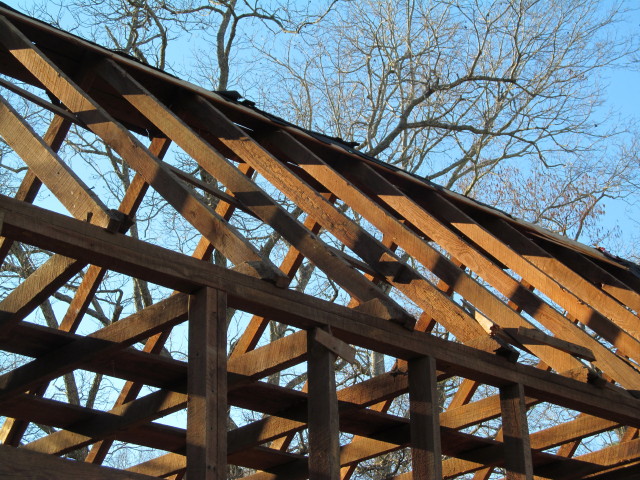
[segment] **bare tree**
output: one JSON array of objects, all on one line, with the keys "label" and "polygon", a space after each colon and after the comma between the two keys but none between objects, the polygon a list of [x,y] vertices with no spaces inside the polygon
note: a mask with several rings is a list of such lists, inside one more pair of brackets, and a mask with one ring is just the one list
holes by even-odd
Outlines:
[{"label": "bare tree", "polygon": [[[492,195],[497,182],[508,171],[512,178],[510,198],[531,198],[530,180],[560,191],[579,171],[593,179],[560,194],[537,195],[530,208],[540,212],[571,208],[582,221],[570,220],[561,226],[541,214],[531,216],[526,209],[509,208],[513,213],[575,237],[581,237],[590,219],[598,215],[601,199],[626,197],[638,177],[630,156],[613,151],[621,143],[629,122],[615,122],[603,110],[603,80],[608,68],[627,62],[638,49],[638,39],[616,34],[616,27],[625,17],[625,4],[616,3],[607,8],[595,0],[458,2],[409,0],[401,1],[370,0],[343,4],[310,34],[291,38],[285,55],[270,54],[269,74],[259,72],[264,79],[274,78],[274,84],[265,84],[259,96],[267,108],[306,126],[352,141],[357,149],[462,193],[505,206]],[[587,195],[597,202],[585,202]]]},{"label": "bare tree", "polygon": [[[613,198],[637,201],[639,176],[638,149],[628,122],[612,123],[602,109],[602,77],[607,68],[622,64],[637,54],[637,40],[616,36],[615,27],[624,15],[625,2],[606,9],[595,0],[505,0],[460,2],[439,0],[372,0],[317,3],[282,0],[263,2],[244,0],[78,0],[46,4],[47,15],[39,17],[159,68],[194,77],[216,90],[239,89],[268,109],[300,125],[352,141],[358,150],[572,237],[600,242],[606,234],[599,221],[605,212],[602,201]],[[64,148],[87,166],[94,183],[112,200],[121,199],[134,174],[116,154],[87,132],[75,130]],[[123,312],[139,310],[165,294],[144,282],[125,282],[115,275],[106,279],[89,313],[101,325],[117,320]],[[171,230],[174,246],[187,253],[198,238],[151,192],[138,213],[131,235],[147,240]],[[279,259],[286,246],[277,233],[240,214],[235,224],[262,247],[261,254]],[[320,294],[333,301],[343,293],[309,263],[304,262],[291,288]],[[382,372],[391,365],[388,358],[362,350],[357,368],[340,365],[339,382],[345,385]],[[97,402],[103,377],[84,379],[67,376],[61,388],[72,402],[92,405]],[[31,272],[30,259],[40,265],[44,252],[14,250],[2,273],[14,285]],[[364,464],[357,474],[378,479],[407,470],[406,452]],[[0,149],[0,182],[14,190],[20,164],[9,161]],[[173,150],[170,161],[216,187],[216,180],[198,168],[194,161]],[[270,378],[274,382],[301,389],[306,380],[304,373],[290,372]],[[79,279],[75,279],[56,299],[68,303]],[[270,329],[271,341],[284,335],[286,330],[274,322]],[[55,312],[45,304],[40,315],[53,326]],[[304,212],[283,198],[278,198],[295,217]],[[299,434],[292,447],[305,452],[305,437]],[[443,405],[453,389],[449,383],[441,385]],[[392,407],[401,415],[407,400],[400,398]],[[356,219],[360,218],[344,204],[338,205],[341,210]],[[207,202],[215,208],[218,199],[206,195]],[[213,255],[217,264],[227,262],[221,255]],[[184,58],[183,51],[190,51],[194,61]],[[481,426],[494,434],[492,425]]]}]

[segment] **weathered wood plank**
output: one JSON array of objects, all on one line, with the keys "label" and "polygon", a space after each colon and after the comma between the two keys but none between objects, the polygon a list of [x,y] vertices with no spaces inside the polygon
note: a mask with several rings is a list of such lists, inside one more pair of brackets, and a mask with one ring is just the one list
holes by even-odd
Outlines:
[{"label": "weathered wood plank", "polygon": [[[536,329],[519,327],[517,331],[513,332],[520,343],[529,347],[537,342],[545,344],[584,359],[592,362],[596,360],[596,359],[591,350],[576,344],[555,338]],[[507,333],[511,335],[511,331],[507,330]]]},{"label": "weathered wood plank", "polygon": [[25,480],[39,480],[43,479],[60,480],[89,479],[99,478],[105,480],[151,480],[155,477],[103,467],[58,458],[8,446],[0,445],[0,477],[5,478],[19,478]]},{"label": "weathered wood plank", "polygon": [[411,455],[414,480],[442,480],[442,458],[440,430],[439,397],[437,387],[436,365],[432,357],[427,356],[409,360],[408,364],[411,438]]},{"label": "weathered wood plank", "polygon": [[534,241],[557,259],[591,283],[636,312],[640,314],[640,294],[624,283],[599,265],[594,261],[574,251],[561,247],[550,242],[545,242],[539,239],[535,239]]},{"label": "weathered wood plank", "polygon": [[[323,160],[314,154],[286,133],[276,132],[257,136],[265,146],[280,156],[298,164],[300,168],[319,181],[356,211],[384,233],[391,236],[398,245],[438,276],[442,280],[488,315],[499,325],[517,328],[520,326],[529,327],[533,326],[506,305],[478,282],[430,245],[369,197],[364,194],[357,188],[355,179],[347,180]],[[466,315],[454,315],[445,308],[452,303],[442,294],[433,296],[433,289],[422,283],[419,298],[424,301],[416,300],[416,294],[411,295],[406,287],[391,280],[390,283],[402,290],[437,321],[463,341],[470,341],[482,335],[476,325],[469,325],[470,318]],[[534,353],[547,362],[551,362],[558,371],[562,371],[578,367],[580,363],[568,356],[563,356],[542,345],[533,347]],[[380,195],[385,192],[394,190],[392,186],[368,169],[362,168],[365,174],[363,180],[357,183],[366,184]],[[468,255],[464,250],[455,250],[455,254]],[[401,192],[397,192],[398,199],[405,197]],[[425,234],[431,234],[431,230],[425,230]],[[501,272],[504,277],[508,276]]]},{"label": "weathered wood plank", "polygon": [[[529,274],[537,283],[530,281],[537,288],[563,307],[577,319],[618,347],[620,352],[640,361],[640,341],[636,339],[640,334],[640,319],[622,305],[587,281],[531,240],[502,220],[488,220],[485,224],[490,227],[495,236],[507,244],[524,258],[554,280],[555,284],[548,282],[542,283],[537,275]],[[528,271],[522,266],[520,272]]]},{"label": "weathered wood plank", "polygon": [[131,430],[137,427],[142,426],[153,420],[183,409],[187,404],[187,395],[180,393],[160,390],[122,406],[118,406],[109,411],[107,416],[96,418],[90,418],[82,422],[76,423],[70,427],[74,431],[60,430],[26,445],[22,448],[34,451],[56,455],[61,455],[92,443],[97,439],[112,435],[120,431]]},{"label": "weathered wood plank", "polygon": [[226,480],[227,444],[227,358],[226,354],[227,334],[226,314],[227,306],[225,292],[205,287],[191,296],[189,307],[189,349],[188,382],[187,433],[186,443],[187,469],[187,477],[205,480]]},{"label": "weathered wood plank", "polygon": [[[117,405],[107,413],[120,416],[117,420],[112,417],[106,422],[93,422],[89,419],[74,423],[74,431],[61,430],[27,445],[26,448],[53,454],[60,454],[80,448],[99,439],[111,436],[119,430],[129,430],[138,426],[146,421],[154,420],[180,408],[185,408],[187,401],[187,396],[181,393],[171,393],[161,391]],[[281,369],[303,361],[306,356],[306,333],[302,331],[284,338],[229,361],[229,371],[233,373],[232,389],[240,387],[267,375],[272,371]],[[229,439],[247,449],[247,434],[243,429],[229,434]],[[295,346],[292,357],[286,354],[291,348]],[[249,446],[254,446],[264,442],[258,441]],[[299,346],[303,347],[302,352],[298,353]],[[294,343],[286,339],[294,339]],[[77,433],[78,429],[84,433]]]},{"label": "weathered wood plank", "polygon": [[7,143],[22,159],[35,174],[74,217],[105,227],[109,224],[111,217],[108,212],[108,208],[58,156],[5,99],[0,94],[0,134]]},{"label": "weathered wood plank", "polygon": [[[126,161],[195,228],[237,265],[245,261],[263,261],[256,250],[236,229],[224,221],[187,187],[182,184],[169,169],[153,155],[127,130],[114,119],[82,90],[4,17],[0,17],[0,40],[13,56],[29,70],[97,135]],[[281,276],[276,267],[268,263],[267,267],[273,272],[273,281]]]},{"label": "weathered wood plank", "polygon": [[66,345],[0,376],[0,404],[5,401],[29,389],[36,387],[44,381],[52,380],[87,363],[106,357],[170,326],[176,325],[186,319],[187,303],[185,295],[175,295],[108,326],[88,336]]},{"label": "weathered wood plank", "polygon": [[59,255],[53,255],[42,265],[6,296],[0,303],[0,336],[5,338],[10,335],[11,329],[10,327],[20,322],[45,300],[85,267],[86,262]]},{"label": "weathered wood plank", "polygon": [[[597,357],[596,365],[627,388],[640,389],[640,377],[628,364],[583,331],[574,325],[530,291],[530,281],[526,286],[518,282],[503,271],[472,244],[467,242],[438,219],[439,214],[468,231],[475,222],[453,204],[434,194],[432,203],[421,202],[421,206],[370,167],[364,164],[349,165],[349,169],[338,163],[331,164],[360,188],[378,198],[435,241],[513,302],[517,306],[522,309],[554,333],[556,337],[579,344],[591,350]],[[558,362],[567,355],[554,359],[554,367],[560,372]],[[454,276],[448,280],[454,284],[458,281],[459,276]],[[501,242],[494,242],[493,249],[500,249]],[[483,311],[491,312],[488,305],[482,304]],[[553,359],[553,351],[546,354]],[[437,262],[431,263],[436,266],[443,265]],[[443,274],[441,269],[437,270],[439,275]],[[492,318],[500,319],[495,314]]]},{"label": "weathered wood plank", "polygon": [[523,387],[519,384],[512,384],[500,387],[500,401],[502,413],[502,427],[504,443],[505,466],[507,473],[506,480],[533,480],[533,469],[525,400]]},{"label": "weathered wood plank", "polygon": [[[125,72],[112,62],[100,64],[100,74],[120,91],[127,100],[177,144],[197,161],[204,169],[222,182],[235,196],[237,200],[286,238],[293,246],[331,276],[346,290],[364,301],[378,297],[398,311],[398,318],[402,317],[402,309],[340,259],[330,252],[327,246],[295,219],[252,181],[235,168],[226,158],[191,129],[179,118]],[[213,108],[200,99],[193,100],[185,99],[180,103],[190,114],[205,115],[209,118],[206,122],[211,125],[229,122],[226,118],[214,118],[208,108]],[[403,314],[406,321],[409,315]],[[256,168],[251,162],[246,163]]]},{"label": "weathered wood plank", "polygon": [[310,480],[340,480],[340,456],[338,398],[336,394],[335,373],[334,374],[336,354],[327,348],[317,340],[318,330],[314,329],[308,332],[307,337],[308,355],[307,359],[308,385],[309,473]]},{"label": "weathered wood plank", "polygon": [[[242,335],[231,352],[230,357],[243,354],[251,350],[255,347],[268,324],[269,320],[263,317],[254,315],[251,319]],[[301,265],[305,257],[294,247],[290,247],[280,266],[281,271],[290,279],[293,279]],[[304,226],[313,234],[317,235],[321,228],[320,224],[310,217],[305,218]],[[336,197],[331,197],[328,201],[334,202]]]},{"label": "weathered wood plank", "polygon": [[[45,143],[55,152],[59,150],[66,136],[71,125],[70,122],[58,116],[54,116],[43,138]],[[33,171],[28,170],[23,179],[16,193],[15,198],[32,204],[42,184]],[[11,248],[12,242],[4,237],[0,237],[0,266],[3,263]]]},{"label": "weathered wood plank", "polygon": [[[517,253],[468,215],[442,196],[432,192],[427,195],[421,204],[435,216],[447,218],[451,226],[467,236],[474,242],[510,268],[537,289],[562,306],[569,297],[573,298],[571,305],[567,304],[566,307],[576,306],[581,303],[571,292],[561,286],[551,277]],[[596,355],[598,367],[627,388],[640,389],[640,375],[623,360],[564,317],[560,316],[548,305],[534,296],[536,304],[523,305],[524,310],[536,318],[559,338],[588,348]],[[589,310],[596,316],[600,315],[585,304],[581,304],[579,310],[584,313]],[[532,293],[520,288],[519,297],[530,297]],[[492,284],[498,288],[498,283],[489,278]]]},{"label": "weathered wood plank", "polygon": [[327,349],[348,362],[353,364],[356,360],[356,351],[352,347],[323,330],[317,329],[314,332],[314,340],[319,343]]},{"label": "weathered wood plank", "polygon": [[402,358],[410,358],[417,355],[432,355],[437,361],[439,366],[449,373],[497,386],[510,382],[520,382],[524,384],[527,395],[629,425],[640,426],[640,402],[632,397],[601,389],[522,365],[514,365],[501,358],[419,332],[411,332],[399,326],[344,307],[319,300],[294,291],[279,289],[259,280],[248,277],[121,235],[107,233],[97,227],[5,197],[0,196],[0,213],[5,214],[0,234],[33,244],[47,245],[51,249],[89,260],[98,265],[108,264],[113,270],[138,276],[172,288],[178,287],[189,292],[205,285],[227,291],[231,307],[274,318],[300,328],[330,326],[335,335],[348,343]]}]

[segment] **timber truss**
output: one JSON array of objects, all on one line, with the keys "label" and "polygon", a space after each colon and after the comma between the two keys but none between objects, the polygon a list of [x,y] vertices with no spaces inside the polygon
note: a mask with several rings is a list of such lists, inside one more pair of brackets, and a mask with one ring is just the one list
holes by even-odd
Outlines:
[{"label": "timber truss", "polygon": [[[15,198],[0,196],[0,258],[4,260],[14,245],[31,245],[52,254],[0,302],[0,350],[28,358],[19,366],[0,375],[0,415],[6,417],[0,436],[0,474],[3,478],[226,479],[228,465],[245,466],[248,479],[349,479],[360,463],[396,451],[411,452],[411,470],[397,471],[396,479],[485,478],[503,471],[509,479],[640,479],[640,317],[640,282],[635,266],[520,221],[362,155],[340,141],[296,127],[245,104],[205,90],[11,10],[0,5],[0,136],[28,168]],[[65,137],[72,125],[95,134],[136,173],[119,205],[107,205],[59,156]],[[165,299],[97,331],[81,336],[81,322],[107,271],[142,280],[173,290]],[[163,198],[201,239],[192,257],[125,235],[147,190]],[[100,410],[49,398],[47,385],[75,369],[121,378],[122,391],[111,409]],[[340,305],[288,288],[304,260],[312,263],[351,299]],[[393,368],[384,373],[336,388],[336,363],[354,362],[356,352],[375,351],[394,359]],[[231,221],[238,214],[268,226],[288,243],[283,262],[275,266]],[[58,328],[33,323],[29,314],[79,273],[82,279]],[[115,441],[157,449],[158,456],[124,470],[100,466]],[[526,413],[541,403],[576,412],[548,428],[530,433]],[[51,122],[43,137],[7,100],[21,97],[49,113]],[[170,145],[186,154],[218,182],[205,182],[162,160]],[[171,331],[181,323],[188,334],[188,361],[159,354]],[[227,311],[229,307],[248,314],[242,337],[227,351]],[[288,388],[264,380],[275,373],[306,366],[306,387]],[[32,205],[42,184],[68,210],[66,216]],[[619,431],[619,442],[602,443],[589,454],[577,449],[584,438]],[[254,420],[234,428],[227,427],[230,406],[256,412]],[[289,334],[270,343],[260,338],[271,320],[287,326]],[[438,399],[438,383],[457,379],[457,393],[444,406]],[[31,422],[48,427],[49,434],[25,443],[23,434]],[[186,410],[186,425],[165,424],[156,420]],[[408,416],[393,414],[389,407],[400,398],[408,399]],[[85,463],[59,458],[88,445]],[[291,449],[293,435],[303,432],[308,444],[306,451]],[[497,435],[483,436],[478,424],[501,422]],[[210,260],[215,249],[234,267],[219,267]],[[265,192],[265,182],[289,200],[287,205]],[[488,385],[493,393],[480,399],[474,392]],[[348,208],[367,221],[356,224]],[[291,214],[291,204],[305,214]],[[214,208],[205,198],[218,198]]]}]

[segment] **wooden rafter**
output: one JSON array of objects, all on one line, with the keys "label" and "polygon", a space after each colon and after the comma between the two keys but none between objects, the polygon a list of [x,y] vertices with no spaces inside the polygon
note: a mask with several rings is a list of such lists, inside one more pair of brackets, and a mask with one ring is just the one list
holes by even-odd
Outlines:
[{"label": "wooden rafter", "polygon": [[[0,195],[0,259],[4,262],[18,241],[53,253],[0,301],[0,349],[32,359],[0,375],[0,415],[8,417],[0,434],[0,475],[20,475],[31,461],[35,473],[55,469],[57,478],[94,475],[103,478],[226,478],[226,464],[255,470],[247,479],[352,478],[361,462],[407,448],[412,451],[412,471],[395,478],[447,478],[469,473],[486,480],[496,467],[506,468],[507,478],[601,479],[634,478],[640,465],[640,319],[640,281],[632,264],[515,219],[367,157],[336,140],[300,128],[160,72],[0,6],[0,86],[50,113],[52,120],[44,137],[11,105],[11,96],[0,96],[0,136],[28,168],[14,199]],[[61,148],[71,125],[92,132],[137,173],[115,211],[67,165]],[[80,326],[108,272],[174,290],[170,296],[87,336]],[[125,235],[149,187],[155,190],[191,227],[200,240],[191,257]],[[124,381],[116,403],[105,411],[47,397],[50,382],[81,369]],[[304,261],[315,266],[348,296],[345,305],[328,302],[291,288]],[[396,358],[389,372],[337,387],[335,365],[349,362],[359,369],[358,356],[374,352]],[[32,324],[33,312],[84,269],[84,274],[57,329]],[[115,440],[161,450],[159,457],[121,471],[100,468]],[[262,252],[258,243],[235,228],[233,220],[247,218],[265,228],[288,247],[278,267]],[[546,402],[579,412],[571,418],[530,434],[526,414]],[[188,353],[186,361],[160,355],[177,324],[188,322]],[[261,381],[307,363],[308,383],[301,390]],[[584,438],[623,429],[619,443],[584,455],[578,448]],[[183,171],[164,158],[173,144],[198,164],[202,179]],[[250,315],[238,341],[230,346],[226,336],[228,308]],[[44,184],[72,216],[32,206]],[[227,406],[254,411],[261,417],[231,429],[227,424]],[[458,388],[446,410],[440,411],[438,386],[454,378]],[[21,446],[29,422],[57,429]],[[499,425],[494,438],[462,432],[487,421]],[[289,335],[269,341],[261,337],[271,321],[287,327]],[[186,424],[170,426],[157,422],[176,411],[187,411]],[[77,465],[55,458],[86,447],[90,453]],[[263,179],[295,205],[295,210],[278,202],[260,183]],[[388,413],[408,393],[409,418]],[[536,357],[537,368],[521,364],[514,347]],[[308,451],[288,451],[306,430],[309,441]],[[476,398],[482,384],[495,387],[499,393]],[[230,269],[211,263],[213,253],[232,262]],[[417,322],[408,312],[404,297],[418,307]],[[445,331],[457,341],[438,339],[433,331]],[[368,222],[367,228],[352,220],[351,211]],[[148,149],[137,138],[141,133],[152,139]],[[45,88],[51,102],[34,93]],[[18,87],[11,79],[30,84],[33,88]],[[341,433],[352,437],[340,446]]]}]

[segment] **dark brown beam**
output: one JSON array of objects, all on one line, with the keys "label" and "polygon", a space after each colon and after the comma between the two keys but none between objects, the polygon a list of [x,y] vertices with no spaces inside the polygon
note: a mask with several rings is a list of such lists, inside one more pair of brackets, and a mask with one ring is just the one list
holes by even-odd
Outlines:
[{"label": "dark brown beam", "polygon": [[640,313],[640,295],[627,285],[600,266],[597,262],[569,249],[563,248],[554,243],[535,238],[534,241],[557,259],[563,263],[597,287],[598,287],[623,304],[634,310],[637,314]]},{"label": "dark brown beam", "polygon": [[[351,268],[341,259],[332,254],[326,245],[310,232],[250,179],[232,165],[221,153],[206,142],[170,110],[123,70],[113,62],[107,61],[100,65],[100,73],[128,101],[151,121],[187,153],[191,156],[208,172],[224,184],[242,204],[277,231],[315,264],[330,275],[346,290],[364,301],[377,298],[389,305],[398,319],[410,321],[410,317],[387,296]],[[184,110],[199,117],[207,116],[209,125],[224,129],[231,130],[229,138],[242,131],[223,117],[201,98],[182,100],[181,105]],[[255,168],[252,161],[245,162]]]},{"label": "dark brown beam", "polygon": [[[360,182],[348,180],[288,134],[280,131],[256,136],[270,151],[282,158],[294,162],[310,176],[322,182],[332,192],[386,235],[390,235],[399,246],[484,312],[498,324],[504,327],[532,327],[532,325],[506,305],[491,292],[408,228],[381,206],[357,188],[358,183],[367,184],[381,195],[394,189],[380,177],[376,178],[374,172],[361,168],[368,174]],[[415,272],[407,272],[397,281],[387,275],[387,281],[407,295],[460,340],[466,343],[475,339],[484,333],[478,324],[456,305],[443,293],[438,292],[430,283],[423,282]],[[580,363],[568,355],[561,355],[543,345],[535,345],[533,352],[560,371],[578,367]],[[348,245],[373,266],[377,265],[378,258],[385,258],[381,252],[367,256],[367,251],[357,249],[354,245]],[[466,258],[473,253],[470,249],[453,251]],[[394,197],[395,202],[402,202],[404,195],[398,192]],[[365,242],[365,235],[358,235],[357,245]],[[304,202],[304,198],[296,197],[296,202]],[[431,234],[431,230],[424,229],[426,234]],[[407,284],[417,284],[412,289]],[[306,209],[314,208],[307,203]],[[375,251],[373,244],[368,250]],[[404,198],[406,208],[409,200]],[[341,238],[346,243],[347,239]]]},{"label": "dark brown beam", "polygon": [[640,361],[640,342],[637,338],[640,334],[640,319],[625,307],[576,273],[523,234],[502,220],[492,219],[482,223],[498,237],[523,257],[555,280],[563,288],[574,295],[560,295],[552,285],[535,286],[570,312],[573,316],[613,344],[626,355]]},{"label": "dark brown beam", "polygon": [[[416,201],[366,164],[343,164],[334,161],[333,166],[355,184],[373,197],[377,197],[457,258],[462,259],[466,266],[511,300],[513,304],[526,312],[554,333],[555,337],[587,347],[596,355],[598,367],[626,387],[640,390],[640,376],[627,363],[567,319],[531,291],[531,282],[519,282],[502,270],[496,263],[485,256],[484,251],[493,251],[496,255],[500,253],[504,261],[512,260],[548,279],[551,284],[555,282],[532,265],[481,228],[472,219],[453,204],[435,193],[429,195],[431,203]],[[437,275],[446,279],[451,284],[457,284],[461,275],[443,276],[448,270],[442,268],[445,263],[433,261],[427,263]],[[556,371],[563,371],[571,368],[562,368],[558,362],[569,357],[549,350],[545,354],[552,358]],[[451,224],[477,241],[482,249],[465,240],[458,232],[451,230]],[[486,302],[477,307],[484,311],[495,312],[490,317],[497,320],[502,318]],[[423,261],[428,250],[424,250],[420,257]]]},{"label": "dark brown beam", "polygon": [[[30,450],[57,455],[61,455],[93,443],[98,439],[112,435],[117,436],[128,430],[130,439],[134,438],[130,432],[154,420],[185,408],[187,401],[187,395],[180,393],[161,390],[140,398],[122,406],[118,406],[108,412],[108,416],[96,417],[87,414],[87,419],[72,424],[47,436],[43,437],[22,447]],[[153,437],[154,429],[146,426],[146,433],[149,437]],[[179,435],[179,440],[183,440],[183,436]]]},{"label": "dark brown beam", "polygon": [[36,479],[66,480],[77,478],[92,479],[99,478],[103,480],[151,480],[155,477],[118,470],[111,468],[97,466],[75,461],[58,458],[8,446],[0,445],[0,477],[5,478]]},{"label": "dark brown beam", "polygon": [[439,397],[437,387],[436,365],[432,357],[427,356],[411,359],[408,363],[411,443],[411,452],[413,475],[414,480],[440,480],[442,476],[442,457],[440,431]]},{"label": "dark brown beam", "polygon": [[447,341],[419,332],[410,332],[395,324],[343,307],[295,292],[276,288],[263,281],[230,271],[121,235],[108,233],[97,227],[0,196],[0,213],[3,217],[1,234],[16,239],[87,259],[99,265],[108,265],[112,269],[173,288],[177,287],[188,292],[206,286],[227,291],[230,307],[277,319],[300,328],[331,326],[334,335],[348,343],[402,358],[409,358],[419,355],[432,355],[440,367],[452,375],[458,375],[496,386],[517,382],[523,383],[527,395],[629,425],[640,426],[640,402],[632,396],[606,390],[523,365],[515,365],[497,356]]},{"label": "dark brown beam", "polygon": [[267,260],[262,259],[254,247],[232,227],[223,220],[187,187],[182,184],[169,169],[153,155],[129,132],[92,99],[52,62],[23,34],[4,17],[0,17],[0,41],[18,61],[28,69],[82,121],[108,145],[112,147],[119,155],[144,177],[147,182],[161,195],[197,230],[206,237],[230,259],[236,264],[247,262],[265,263],[262,273],[274,281],[283,276],[280,271]]},{"label": "dark brown beam", "polygon": [[0,134],[7,143],[23,160],[29,167],[73,216],[81,220],[105,227],[110,223],[111,217],[107,208],[92,190],[88,188],[69,166],[64,163],[43,139],[39,137],[22,116],[0,95]]},{"label": "dark brown beam", "polygon": [[[43,452],[59,454],[80,448],[85,445],[118,433],[118,430],[128,430],[141,424],[158,418],[186,406],[187,398],[185,394],[160,391],[115,407],[109,413],[119,416],[119,418],[112,417],[108,422],[91,423],[89,419],[74,423],[72,428],[88,433],[81,424],[89,425],[91,436],[70,431],[61,430],[29,444],[28,448]],[[303,346],[303,353],[306,357],[306,333],[301,331],[241,356],[236,357],[229,362],[230,371],[234,371],[231,387],[236,389],[243,385],[267,375],[272,371],[290,366],[293,360],[285,353],[292,347]],[[240,432],[235,431],[229,436],[237,445]],[[304,359],[294,351],[294,360],[300,362]],[[64,408],[59,415],[64,418]],[[258,442],[251,446],[255,446],[263,442]]]},{"label": "dark brown beam", "polygon": [[70,343],[0,376],[0,404],[5,401],[40,384],[44,381],[49,381],[84,365],[105,357],[147,338],[165,328],[178,324],[186,319],[187,304],[185,295],[176,295],[106,327],[93,334]]},{"label": "dark brown beam", "polygon": [[42,265],[6,296],[0,303],[0,338],[8,338],[11,334],[11,328],[20,322],[57,290],[67,283],[71,278],[77,274],[86,266],[86,262],[61,255],[53,255]]},{"label": "dark brown beam", "polygon": [[525,400],[523,387],[519,384],[511,384],[500,387],[500,401],[502,413],[502,426],[505,462],[507,473],[507,480],[533,480],[533,468]]},{"label": "dark brown beam", "polygon": [[[435,216],[446,219],[451,228],[465,235],[478,246],[491,254],[530,284],[558,304],[565,307],[571,313],[585,323],[589,324],[589,318],[597,319],[603,316],[577,297],[569,290],[558,283],[554,278],[531,263],[494,234],[486,229],[473,218],[438,193],[430,192],[422,200],[421,205]],[[619,383],[627,388],[640,390],[640,374],[624,360],[608,349],[576,325],[556,313],[537,318],[560,339],[578,344],[591,350],[597,358],[596,365]],[[554,310],[542,300],[538,299],[539,310],[543,309]],[[528,296],[531,292],[522,291],[522,294]]]},{"label": "dark brown beam", "polygon": [[187,435],[186,441],[187,477],[202,480],[226,480],[227,444],[227,364],[226,347],[227,341],[226,294],[219,290],[205,287],[191,296],[189,307],[189,349],[188,382]]},{"label": "dark brown beam", "polygon": [[[59,151],[72,123],[58,116],[54,116],[48,129],[43,138],[45,143],[55,152]],[[23,179],[16,193],[15,198],[32,204],[42,184],[33,171],[28,170]],[[3,263],[11,248],[12,242],[4,237],[0,237],[0,266]]]},{"label": "dark brown beam", "polygon": [[336,355],[316,339],[317,331],[312,329],[307,335],[308,395],[309,461],[309,480],[339,480],[340,476],[339,447],[339,423],[338,400],[336,393],[335,374],[335,365]]}]

